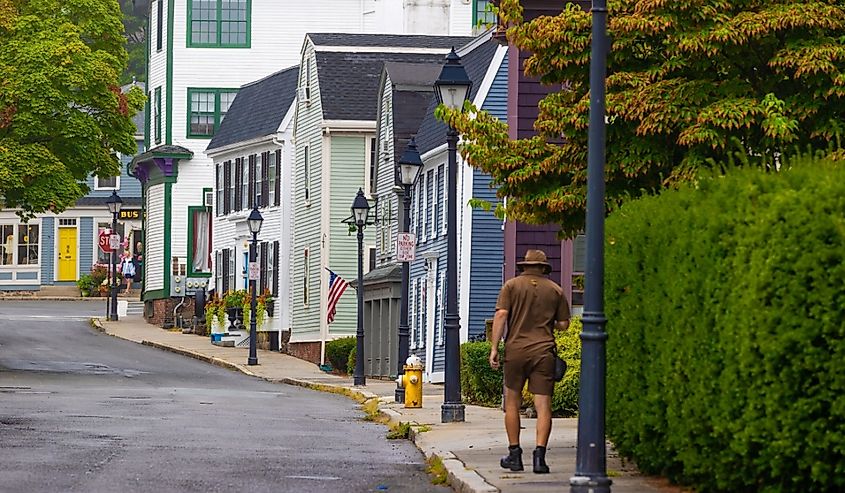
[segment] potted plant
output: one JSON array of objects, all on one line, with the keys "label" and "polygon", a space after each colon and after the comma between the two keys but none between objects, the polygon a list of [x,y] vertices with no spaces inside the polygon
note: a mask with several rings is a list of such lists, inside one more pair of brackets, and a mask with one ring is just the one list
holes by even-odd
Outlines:
[{"label": "potted plant", "polygon": [[248,294],[245,290],[230,290],[223,296],[223,301],[228,318],[230,322],[230,331],[239,329],[239,326],[243,326],[244,314],[244,300],[247,298]]},{"label": "potted plant", "polygon": [[83,297],[87,297],[90,296],[94,283],[92,276],[89,274],[83,274],[77,282],[77,285],[80,291],[80,295]]}]

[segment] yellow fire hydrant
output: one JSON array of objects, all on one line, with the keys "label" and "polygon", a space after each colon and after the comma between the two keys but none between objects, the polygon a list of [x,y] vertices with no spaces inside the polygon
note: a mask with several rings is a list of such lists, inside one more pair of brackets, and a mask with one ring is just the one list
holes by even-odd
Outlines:
[{"label": "yellow fire hydrant", "polygon": [[404,374],[399,376],[396,381],[399,386],[405,389],[405,399],[404,403],[406,408],[422,408],[422,375],[424,367],[420,358],[415,355],[411,355],[406,361],[403,367]]}]

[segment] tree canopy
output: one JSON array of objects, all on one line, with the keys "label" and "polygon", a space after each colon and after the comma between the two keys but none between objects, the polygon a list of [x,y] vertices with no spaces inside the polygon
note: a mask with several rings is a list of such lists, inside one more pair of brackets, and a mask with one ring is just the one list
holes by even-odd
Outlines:
[{"label": "tree canopy", "polygon": [[[791,1],[787,0],[691,0],[677,3],[664,0],[610,0],[608,29],[612,43],[608,59],[607,100],[607,211],[625,200],[694,178],[699,168],[720,166],[739,153],[743,162],[774,170],[780,156],[796,149],[837,147],[842,136],[845,89],[845,5],[836,0]],[[525,21],[519,0],[501,0],[498,14],[510,42],[531,54],[523,66],[528,75],[540,76],[542,82],[560,88],[540,101],[535,138],[509,140],[505,124],[480,111],[473,117],[441,108],[440,115],[463,134],[462,154],[472,165],[490,173],[501,197],[508,197],[507,212],[510,218],[535,223],[559,223],[568,236],[583,228],[586,187],[591,14],[569,3],[560,14]]]},{"label": "tree canopy", "polygon": [[137,87],[123,94],[117,82],[127,62],[121,12],[117,0],[0,0],[0,198],[2,208],[18,208],[23,217],[46,211],[61,212],[89,191],[85,181],[89,175],[113,176],[119,173],[119,162],[115,153],[133,154],[137,151],[131,117],[143,106],[144,95]]}]

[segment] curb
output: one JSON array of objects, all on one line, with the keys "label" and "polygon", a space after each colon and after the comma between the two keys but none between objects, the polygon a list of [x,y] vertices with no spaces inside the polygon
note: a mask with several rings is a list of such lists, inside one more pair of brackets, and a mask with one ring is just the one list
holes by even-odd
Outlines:
[{"label": "curb", "polygon": [[[379,396],[366,390],[327,383],[317,383],[302,379],[287,377],[273,379],[261,377],[251,372],[244,366],[192,351],[146,340],[142,340],[140,344],[162,350],[171,352],[202,361],[274,383],[280,383],[297,386],[316,391],[339,394],[362,403],[375,399],[379,400],[378,412],[386,419],[386,426],[390,428],[399,424],[404,415],[382,404]],[[418,432],[412,427],[408,438],[423,454],[429,460],[436,458],[442,462],[447,474],[448,484],[456,493],[499,493],[500,489],[488,483],[477,471],[467,468],[465,464],[450,452],[442,453],[423,450],[417,443]],[[91,318],[91,325],[100,332],[107,333],[100,318]],[[112,335],[125,340],[131,340]]]}]

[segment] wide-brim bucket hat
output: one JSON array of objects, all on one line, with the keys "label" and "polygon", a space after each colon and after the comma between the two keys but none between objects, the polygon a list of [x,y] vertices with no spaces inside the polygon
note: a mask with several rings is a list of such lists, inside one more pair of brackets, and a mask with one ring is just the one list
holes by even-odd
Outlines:
[{"label": "wide-brim bucket hat", "polygon": [[526,253],[523,261],[517,262],[517,267],[522,271],[525,267],[534,266],[542,266],[546,275],[552,271],[552,266],[548,263],[546,255],[544,251],[536,249],[529,249]]}]

